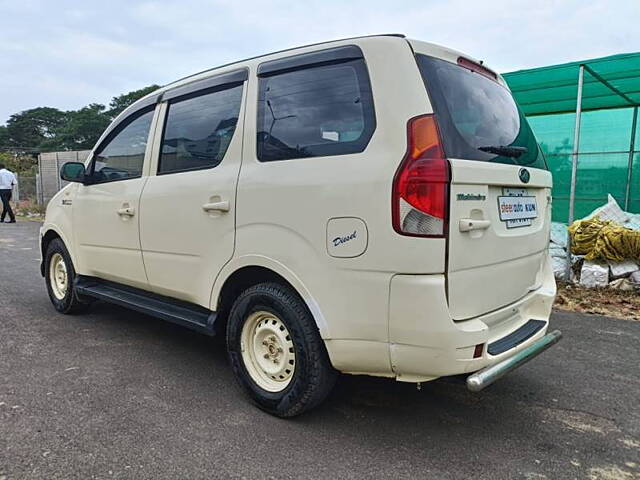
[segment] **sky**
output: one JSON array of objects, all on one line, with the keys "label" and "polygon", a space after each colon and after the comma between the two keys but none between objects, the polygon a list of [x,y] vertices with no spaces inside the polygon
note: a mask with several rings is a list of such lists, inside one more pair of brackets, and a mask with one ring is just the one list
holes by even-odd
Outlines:
[{"label": "sky", "polygon": [[640,0],[420,0],[324,0],[320,1],[190,0],[99,0],[0,0],[0,125],[13,113],[40,106],[49,106],[65,110],[76,109],[91,103],[108,104],[111,97],[155,83],[162,85],[193,73],[235,60],[320,41],[378,33],[404,33],[409,37],[441,44],[465,52],[501,72],[640,50]]}]

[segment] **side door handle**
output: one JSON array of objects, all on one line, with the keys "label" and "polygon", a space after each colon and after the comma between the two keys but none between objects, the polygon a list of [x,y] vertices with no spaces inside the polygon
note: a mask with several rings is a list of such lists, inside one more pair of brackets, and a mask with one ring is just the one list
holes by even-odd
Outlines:
[{"label": "side door handle", "polygon": [[202,209],[206,212],[218,211],[219,212],[228,212],[230,209],[230,205],[229,201],[220,201],[202,204]]},{"label": "side door handle", "polygon": [[491,224],[490,220],[463,219],[462,219],[459,219],[459,230],[462,232],[466,232],[474,230],[483,230],[488,229]]},{"label": "side door handle", "polygon": [[135,215],[135,208],[131,207],[124,207],[117,210],[117,214],[121,216],[132,217]]}]

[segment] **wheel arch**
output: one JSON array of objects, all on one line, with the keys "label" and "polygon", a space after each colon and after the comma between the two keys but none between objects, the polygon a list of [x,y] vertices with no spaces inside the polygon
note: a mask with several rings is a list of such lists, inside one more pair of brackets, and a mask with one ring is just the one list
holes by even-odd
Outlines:
[{"label": "wheel arch", "polygon": [[75,267],[77,265],[76,260],[72,251],[69,247],[69,243],[62,233],[52,225],[45,225],[43,228],[43,233],[41,237],[40,244],[41,261],[40,268],[41,275],[44,276],[46,252],[49,245],[56,238],[61,240],[68,252]]},{"label": "wheel arch", "polygon": [[216,323],[216,330],[221,331],[225,328],[228,315],[234,300],[243,290],[259,283],[268,282],[280,283],[289,287],[300,296],[311,313],[320,333],[322,339],[328,338],[328,326],[318,304],[299,278],[293,272],[277,261],[261,256],[247,256],[227,264],[214,283],[210,301],[210,308],[217,312]]}]

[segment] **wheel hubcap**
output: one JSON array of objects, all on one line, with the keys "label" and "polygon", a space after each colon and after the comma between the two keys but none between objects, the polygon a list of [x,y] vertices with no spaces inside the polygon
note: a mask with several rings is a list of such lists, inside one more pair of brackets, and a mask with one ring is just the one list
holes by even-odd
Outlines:
[{"label": "wheel hubcap", "polygon": [[68,276],[66,263],[61,254],[55,252],[50,261],[50,267],[49,272],[51,288],[55,297],[59,300],[63,300],[66,295],[68,288]]},{"label": "wheel hubcap", "polygon": [[264,311],[260,311],[251,314],[244,323],[241,335],[241,349],[243,362],[251,378],[263,389],[272,392],[277,392],[286,388],[291,381],[295,370],[295,350],[290,334],[282,321],[272,313]]}]

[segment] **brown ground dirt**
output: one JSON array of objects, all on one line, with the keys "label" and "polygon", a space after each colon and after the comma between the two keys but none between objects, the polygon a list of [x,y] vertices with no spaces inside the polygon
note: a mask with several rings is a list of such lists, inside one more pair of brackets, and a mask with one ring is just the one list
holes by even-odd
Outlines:
[{"label": "brown ground dirt", "polygon": [[588,289],[580,286],[558,282],[558,292],[554,306],[557,310],[562,310],[603,315],[613,317],[636,321],[640,321],[640,292],[633,292],[617,290],[609,288],[602,288]]}]

